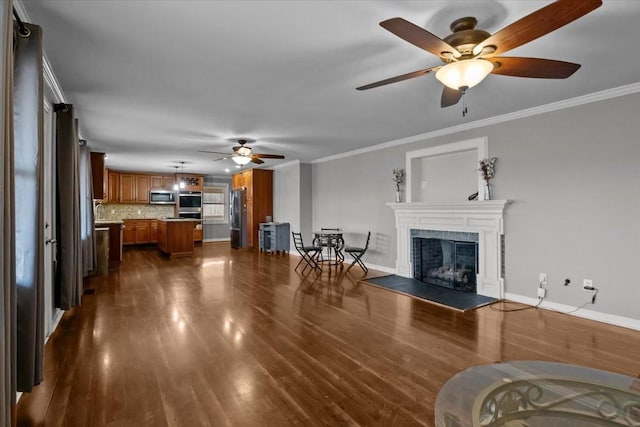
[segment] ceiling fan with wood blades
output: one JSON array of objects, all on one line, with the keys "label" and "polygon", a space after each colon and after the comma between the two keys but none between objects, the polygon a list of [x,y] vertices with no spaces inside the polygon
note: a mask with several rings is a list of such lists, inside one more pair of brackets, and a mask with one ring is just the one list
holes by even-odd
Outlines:
[{"label": "ceiling fan with wood blades", "polygon": [[477,28],[477,19],[473,17],[463,17],[453,22],[450,26],[452,33],[442,39],[426,30],[410,22],[398,17],[379,22],[381,26],[390,32],[424,50],[439,57],[444,64],[422,69],[358,87],[357,90],[366,90],[425,75],[431,72],[436,72],[436,78],[443,83],[444,87],[441,99],[441,108],[457,104],[467,90],[481,82],[488,74],[547,79],[563,79],[569,77],[580,68],[580,64],[550,59],[519,57],[505,57],[500,55],[558,29],[602,6],[602,0],[558,0],[512,23],[493,34]]},{"label": "ceiling fan with wood blades", "polygon": [[284,155],[271,154],[257,153],[253,153],[252,148],[245,144],[256,141],[243,138],[239,138],[231,140],[238,143],[239,145],[233,147],[233,154],[211,151],[198,151],[203,153],[207,153],[224,155],[226,156],[215,160],[215,161],[229,159],[233,160],[237,165],[245,165],[251,162],[255,164],[262,164],[265,162],[261,159],[285,159]]}]

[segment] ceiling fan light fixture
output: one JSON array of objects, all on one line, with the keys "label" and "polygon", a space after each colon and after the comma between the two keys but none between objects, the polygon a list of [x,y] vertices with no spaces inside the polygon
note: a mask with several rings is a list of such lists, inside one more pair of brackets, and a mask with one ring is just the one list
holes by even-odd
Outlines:
[{"label": "ceiling fan light fixture", "polygon": [[247,147],[244,145],[237,149],[236,153],[241,155],[243,156],[247,156],[251,154],[251,148]]},{"label": "ceiling fan light fixture", "polygon": [[251,158],[247,156],[243,155],[238,155],[240,156],[233,156],[232,159],[235,163],[242,166],[248,164],[251,160]]},{"label": "ceiling fan light fixture", "polygon": [[493,64],[489,61],[478,59],[469,59],[456,62],[450,63],[440,68],[436,73],[436,78],[445,85],[453,89],[458,90],[464,87],[469,88],[473,87],[480,83],[493,69]]}]

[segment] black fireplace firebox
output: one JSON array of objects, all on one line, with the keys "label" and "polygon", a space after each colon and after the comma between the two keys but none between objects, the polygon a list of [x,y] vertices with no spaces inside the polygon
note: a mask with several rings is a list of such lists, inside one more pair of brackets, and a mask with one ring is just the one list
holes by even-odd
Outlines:
[{"label": "black fireplace firebox", "polygon": [[459,241],[443,239],[414,237],[412,241],[413,249],[412,257],[413,265],[413,277],[417,280],[430,284],[467,292],[476,292],[476,277],[478,269],[477,263],[478,257],[478,244],[474,242]]}]

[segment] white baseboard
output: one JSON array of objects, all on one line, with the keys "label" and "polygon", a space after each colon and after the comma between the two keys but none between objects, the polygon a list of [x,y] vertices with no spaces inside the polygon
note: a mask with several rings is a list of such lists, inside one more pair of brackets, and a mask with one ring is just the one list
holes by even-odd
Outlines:
[{"label": "white baseboard", "polygon": [[[539,307],[587,319],[636,330],[640,330],[640,319],[635,319],[596,311],[583,308],[577,309],[577,307],[548,301],[543,301]],[[537,298],[524,296],[507,292],[504,299],[529,305],[535,305],[539,303]]]},{"label": "white baseboard", "polygon": [[226,237],[228,238],[223,238],[207,239],[203,239],[203,243],[215,242],[219,242],[230,241],[230,238]]}]

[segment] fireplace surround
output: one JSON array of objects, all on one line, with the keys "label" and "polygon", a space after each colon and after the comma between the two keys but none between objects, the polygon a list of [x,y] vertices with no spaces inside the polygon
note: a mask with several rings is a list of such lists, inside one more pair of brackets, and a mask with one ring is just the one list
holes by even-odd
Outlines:
[{"label": "fireplace surround", "polygon": [[416,236],[416,230],[457,232],[466,233],[477,233],[478,255],[477,259],[476,290],[478,294],[500,299],[504,298],[504,262],[503,219],[504,209],[510,202],[506,200],[491,200],[487,201],[391,203],[387,204],[394,210],[397,233],[397,251],[396,270],[397,274],[406,277],[414,277],[412,254],[412,234]]}]

